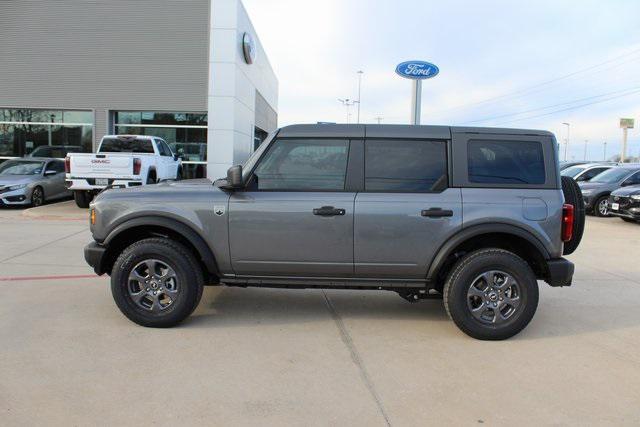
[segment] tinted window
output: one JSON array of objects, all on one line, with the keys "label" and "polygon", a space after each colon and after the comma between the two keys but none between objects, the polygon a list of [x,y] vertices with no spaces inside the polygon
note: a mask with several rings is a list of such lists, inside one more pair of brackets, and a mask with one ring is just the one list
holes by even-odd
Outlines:
[{"label": "tinted window", "polygon": [[147,139],[129,138],[105,138],[100,147],[99,152],[110,152],[114,153],[117,152],[140,153],[154,153],[154,152],[151,140]]},{"label": "tinted window", "polygon": [[426,192],[442,190],[446,187],[446,144],[442,142],[419,140],[367,140],[365,146],[365,191],[374,191],[405,192]]},{"label": "tinted window", "polygon": [[541,144],[537,142],[523,141],[497,141],[478,140],[468,142],[468,165],[469,181],[473,183],[504,184],[544,184],[545,178],[544,158]]},{"label": "tinted window", "polygon": [[608,169],[609,168],[594,168],[587,171],[581,176],[582,180],[589,180],[598,175],[604,171]]},{"label": "tinted window", "polygon": [[620,181],[629,175],[632,171],[632,170],[625,168],[618,167],[614,167],[598,175],[592,179],[592,182],[611,183],[615,183]]},{"label": "tinted window", "polygon": [[570,177],[574,178],[579,174],[585,170],[585,167],[581,166],[573,166],[565,169],[561,171],[561,175]]},{"label": "tinted window", "polygon": [[627,185],[633,185],[640,184],[640,172],[633,175],[624,181],[624,184]]},{"label": "tinted window", "polygon": [[64,166],[64,162],[60,161],[52,161],[47,165],[46,170],[47,171],[54,171],[57,173],[64,172],[65,168]]},{"label": "tinted window", "polygon": [[161,156],[172,156],[171,152],[169,148],[164,141],[160,140],[156,140],[157,145],[159,152]]},{"label": "tinted window", "polygon": [[259,164],[254,174],[256,178],[259,190],[337,191],[344,190],[348,155],[348,140],[276,140]]}]

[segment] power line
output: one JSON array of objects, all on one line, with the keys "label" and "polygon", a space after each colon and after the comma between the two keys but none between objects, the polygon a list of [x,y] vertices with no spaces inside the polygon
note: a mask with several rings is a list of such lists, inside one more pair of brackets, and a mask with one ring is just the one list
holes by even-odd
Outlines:
[{"label": "power line", "polygon": [[500,125],[505,124],[531,119],[542,117],[554,114],[561,112],[573,110],[578,109],[583,107],[600,103],[631,95],[640,92],[640,89],[638,89],[633,91],[619,95],[596,101],[575,106],[557,110],[547,113],[516,119],[504,122],[497,123],[496,125]]},{"label": "power line", "polygon": [[634,87],[628,88],[610,92],[598,95],[577,99],[570,101],[536,108],[517,112],[488,117],[486,118],[469,121],[461,122],[461,124],[471,124],[481,122],[490,121],[502,118],[514,116],[547,109],[567,105],[574,104],[574,103],[588,100],[625,92],[630,91],[634,91],[640,89],[639,85]]},{"label": "power line", "polygon": [[[483,104],[506,98],[531,92],[534,89],[556,82],[593,70],[607,64],[618,61],[618,60],[640,52],[640,48],[638,48],[626,53],[583,69],[578,70],[546,81],[541,82],[525,88],[493,97],[480,101],[461,105],[440,111],[439,113],[448,112],[461,109]],[[638,59],[637,57],[632,60]]]}]

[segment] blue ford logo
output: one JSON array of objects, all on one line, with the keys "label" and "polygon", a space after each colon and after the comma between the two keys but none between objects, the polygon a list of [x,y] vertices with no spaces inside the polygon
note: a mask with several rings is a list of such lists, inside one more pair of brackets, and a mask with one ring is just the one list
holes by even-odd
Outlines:
[{"label": "blue ford logo", "polygon": [[396,73],[405,78],[412,79],[418,79],[418,80],[431,78],[436,76],[439,72],[439,68],[435,65],[428,62],[422,61],[407,61],[399,64],[396,68]]}]

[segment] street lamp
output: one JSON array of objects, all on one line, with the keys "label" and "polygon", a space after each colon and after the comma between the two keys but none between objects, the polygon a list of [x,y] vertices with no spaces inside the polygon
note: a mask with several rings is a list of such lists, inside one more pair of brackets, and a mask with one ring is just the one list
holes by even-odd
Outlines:
[{"label": "street lamp", "polygon": [[606,161],[607,144],[607,142],[606,141],[603,143],[604,147],[604,155],[603,160]]},{"label": "street lamp", "polygon": [[584,156],[583,158],[586,162],[587,158],[587,146],[588,140],[585,139],[584,152]]},{"label": "street lamp", "polygon": [[362,70],[358,70],[360,71],[357,71],[358,77],[358,97],[357,104],[358,102],[357,111],[357,122],[359,125],[360,121],[360,116],[361,96],[361,88],[362,76],[364,72]]},{"label": "street lamp", "polygon": [[357,103],[359,106],[359,101],[355,101],[348,98],[344,98],[346,99],[338,99],[338,100],[342,105],[346,107],[347,115],[347,124],[349,123],[350,119],[350,107]]},{"label": "street lamp", "polygon": [[564,160],[567,161],[568,145],[569,147],[570,137],[570,123],[565,122],[561,123],[566,126],[567,126],[567,134],[565,142],[565,147]]}]

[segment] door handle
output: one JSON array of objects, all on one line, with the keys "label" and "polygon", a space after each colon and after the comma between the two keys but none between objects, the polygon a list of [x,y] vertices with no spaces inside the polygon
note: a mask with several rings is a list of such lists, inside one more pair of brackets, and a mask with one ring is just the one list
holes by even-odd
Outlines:
[{"label": "door handle", "polygon": [[332,206],[324,206],[322,207],[313,209],[313,213],[314,215],[323,216],[340,216],[345,215],[345,210],[343,209],[339,209],[335,208]]},{"label": "door handle", "polygon": [[436,218],[445,217],[452,217],[453,215],[453,211],[451,210],[447,210],[440,208],[435,207],[424,210],[421,211],[421,216],[428,217]]}]

